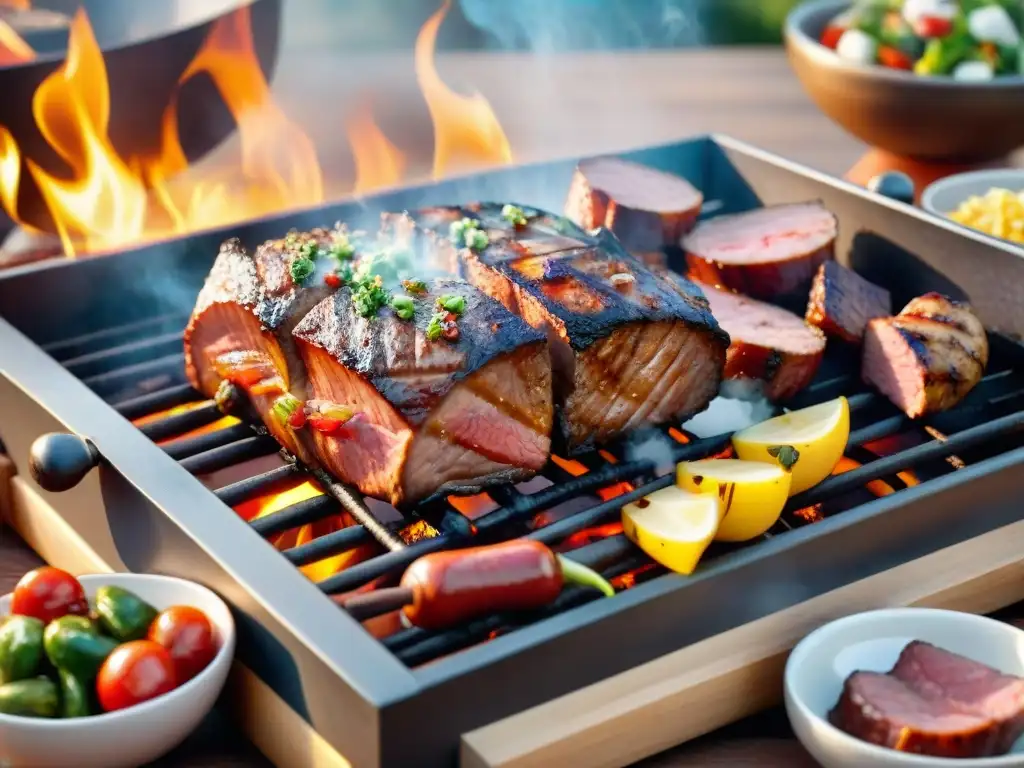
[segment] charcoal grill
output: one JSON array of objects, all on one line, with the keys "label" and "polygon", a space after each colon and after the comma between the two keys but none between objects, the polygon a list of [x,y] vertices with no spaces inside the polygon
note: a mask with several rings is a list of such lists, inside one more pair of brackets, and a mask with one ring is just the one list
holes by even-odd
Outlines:
[{"label": "charcoal grill", "polygon": [[[684,175],[701,190],[715,215],[778,203],[820,198],[840,220],[839,258],[891,290],[897,304],[931,289],[970,299],[991,331],[992,359],[984,380],[958,408],[915,425],[859,382],[855,358],[831,348],[816,380],[794,405],[807,405],[845,394],[853,411],[849,469],[792,500],[779,524],[753,545],[714,550],[694,577],[678,577],[653,566],[618,533],[608,530],[622,504],[673,482],[652,460],[631,458],[623,445],[548,467],[531,483],[495,488],[472,516],[457,499],[429,501],[406,516],[320,477],[323,494],[246,523],[228,508],[283,487],[304,471],[278,458],[275,441],[244,421],[187,437],[223,418],[219,410],[189,387],[182,371],[181,330],[226,229],[95,259],[15,268],[0,277],[0,438],[19,472],[7,514],[27,539],[53,560],[88,552],[88,566],[178,574],[211,585],[232,602],[240,622],[235,704],[250,735],[279,764],[329,764],[365,766],[450,766],[460,752],[465,765],[621,765],[752,712],[776,699],[780,656],[805,631],[824,619],[865,607],[919,602],[987,612],[1024,597],[1024,516],[1014,478],[1024,458],[1024,311],[1016,293],[1024,266],[1013,249],[723,137],[709,137],[623,154],[630,159]],[[545,612],[493,616],[442,633],[399,627],[377,638],[327,596],[391,584],[412,560],[428,551],[526,535],[556,546],[579,542],[567,555],[600,570],[623,589],[613,600],[571,588]],[[493,171],[247,224],[229,231],[251,245],[298,226],[369,222],[381,211],[483,199],[507,199],[559,210],[575,160]],[[353,524],[279,553],[265,539],[339,513]],[[712,456],[728,447],[728,435],[699,439],[675,429],[664,435],[675,461]],[[372,556],[315,584],[296,569],[357,547],[372,548]]]}]

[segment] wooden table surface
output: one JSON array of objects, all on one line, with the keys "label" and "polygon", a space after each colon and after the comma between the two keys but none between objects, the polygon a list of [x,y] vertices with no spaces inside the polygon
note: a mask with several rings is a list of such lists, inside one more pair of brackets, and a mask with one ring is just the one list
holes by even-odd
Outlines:
[{"label": "wooden table surface", "polygon": [[[446,81],[485,93],[506,130],[517,161],[606,152],[661,142],[705,132],[719,132],[744,140],[829,173],[841,175],[863,154],[865,147],[833,125],[811,104],[790,72],[782,49],[718,49],[692,51],[612,54],[579,54],[542,58],[519,55],[449,54],[441,57],[438,68]],[[284,51],[273,88],[282,107],[314,140],[332,191],[344,192],[353,167],[342,129],[347,107],[366,93],[373,93],[375,111],[386,134],[410,156],[410,165],[421,174],[429,165],[432,138],[428,116],[416,89],[411,54],[367,56],[357,61],[323,48],[307,50],[294,42],[298,32],[287,30]],[[814,764],[793,739],[783,715],[778,709],[643,762],[645,767],[743,765],[800,767]],[[216,714],[184,745],[158,764],[164,768],[267,766],[266,761]],[[9,530],[0,532],[0,595],[8,591],[19,576],[39,561]]]}]

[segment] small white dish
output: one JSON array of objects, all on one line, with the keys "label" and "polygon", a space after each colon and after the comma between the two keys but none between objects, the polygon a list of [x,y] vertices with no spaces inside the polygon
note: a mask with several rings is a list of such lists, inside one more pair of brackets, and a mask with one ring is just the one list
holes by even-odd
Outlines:
[{"label": "small white dish", "polygon": [[[933,214],[946,218],[971,196],[982,196],[994,188],[1008,189],[1017,192],[1024,191],[1024,168],[982,170],[952,175],[934,182],[924,189],[920,199],[922,208]],[[1019,247],[1020,243],[1012,243]]]},{"label": "small white dish", "polygon": [[808,752],[825,768],[937,768],[1003,768],[1024,766],[1024,753],[1020,739],[1008,755],[974,759],[946,759],[901,752],[873,745],[855,738],[832,726],[826,716],[838,701],[845,679],[856,670],[887,672],[891,670],[903,648],[912,640],[921,640],[995,668],[1007,674],[1024,676],[1024,632],[1010,625],[984,617],[951,611],[919,608],[897,608],[860,613],[828,623],[805,637],[792,652],[786,664],[784,682],[786,711],[795,733]]},{"label": "small white dish", "polygon": [[[159,610],[176,605],[188,605],[202,610],[215,628],[220,649],[209,666],[193,679],[167,694],[131,708],[80,719],[40,719],[0,715],[0,767],[9,768],[132,768],[152,762],[181,743],[210,711],[224,687],[235,651],[236,633],[233,618],[227,604],[209,589],[193,582],[166,576],[131,574],[101,574],[79,577],[90,600],[101,586],[111,585],[130,590]],[[0,596],[0,617],[9,614],[11,595]]]}]

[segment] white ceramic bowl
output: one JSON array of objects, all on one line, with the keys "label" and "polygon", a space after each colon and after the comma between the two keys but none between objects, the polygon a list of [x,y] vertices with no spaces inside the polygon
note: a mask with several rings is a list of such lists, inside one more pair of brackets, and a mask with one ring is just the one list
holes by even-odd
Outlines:
[{"label": "white ceramic bowl", "polygon": [[[189,581],[164,576],[129,574],[86,575],[79,579],[91,600],[100,586],[115,585],[131,591],[160,610],[176,605],[188,605],[203,610],[218,634],[219,652],[208,667],[189,682],[165,695],[131,708],[81,719],[39,719],[0,715],[0,766],[7,768],[136,768],[157,759],[181,743],[210,711],[224,686],[235,650],[236,636],[234,622],[227,605],[209,589]],[[11,596],[0,597],[0,617],[9,613]]]},{"label": "white ceramic bowl", "polygon": [[797,737],[814,758],[826,768],[921,768],[941,766],[952,768],[1005,768],[1009,766],[1024,766],[1024,751],[1020,740],[1009,755],[976,759],[946,759],[916,755],[875,746],[850,736],[831,725],[826,718],[828,712],[837,702],[846,678],[856,670],[883,672],[891,670],[903,648],[912,640],[921,640],[988,665],[1008,674],[1024,676],[1024,633],[1010,625],[983,617],[950,611],[918,608],[897,608],[861,613],[828,623],[803,639],[789,657],[785,671],[785,702],[787,713]]},{"label": "white ceramic bowl", "polygon": [[946,218],[970,197],[983,195],[993,188],[1003,188],[1018,192],[1024,191],[1024,168],[1018,169],[996,169],[975,171],[952,175],[934,182],[925,188],[921,195],[921,205],[925,210]]}]

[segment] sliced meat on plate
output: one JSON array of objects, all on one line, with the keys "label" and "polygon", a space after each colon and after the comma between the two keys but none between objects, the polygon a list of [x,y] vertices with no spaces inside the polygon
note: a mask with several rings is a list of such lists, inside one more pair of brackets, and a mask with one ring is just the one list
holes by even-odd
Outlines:
[{"label": "sliced meat on plate", "polygon": [[306,376],[291,336],[292,329],[313,306],[333,291],[323,280],[335,264],[328,251],[350,248],[348,231],[341,227],[331,230],[317,229],[307,233],[291,233],[285,238],[264,243],[251,254],[237,239],[224,242],[201,292],[184,334],[186,373],[191,383],[201,392],[213,398],[223,381],[231,382],[246,392],[253,406],[279,443],[306,463],[315,463],[310,447],[273,417],[274,403],[286,392],[305,400]]},{"label": "sliced meat on plate", "polygon": [[700,223],[682,242],[691,274],[700,282],[732,290],[763,300],[782,300],[796,293],[806,294],[816,270],[824,262],[833,259],[837,227],[836,217],[818,201],[766,207],[738,214],[718,216]]},{"label": "sliced meat on plate", "polygon": [[986,332],[982,324],[967,305],[936,293],[930,293],[912,300],[896,317],[874,319],[868,323],[863,346],[862,375],[865,382],[874,386],[911,418],[946,410],[958,404],[982,378],[989,359],[989,346]]},{"label": "sliced meat on plate", "polygon": [[808,323],[822,329],[826,334],[857,345],[862,341],[867,323],[874,318],[890,316],[892,312],[891,297],[887,290],[868,281],[852,270],[834,261],[826,261],[818,269],[813,281],[805,316]]},{"label": "sliced meat on plate", "polygon": [[[402,320],[392,308],[381,308],[374,316],[364,317],[356,310],[351,289],[346,287],[317,305],[297,326],[293,334],[308,371],[310,398],[302,410],[308,416],[302,429],[312,437],[320,462],[331,474],[370,495],[404,506],[439,493],[474,492],[491,484],[518,481],[532,476],[547,460],[553,416],[550,357],[544,335],[462,280],[433,280],[408,294],[413,317]],[[454,310],[441,310],[439,299]]]},{"label": "sliced meat on plate", "polygon": [[[476,239],[475,247],[465,246],[473,237],[455,232],[460,245],[458,255],[465,278],[547,335],[552,343],[556,399],[565,447],[570,452],[592,447],[636,428],[684,419],[703,410],[718,391],[728,338],[715,321],[698,290],[679,293],[626,252],[607,230],[594,238],[560,217],[526,209],[516,209],[522,216],[510,215],[505,205],[483,204],[469,208],[449,210],[449,220],[468,219],[471,230],[485,233],[486,240]],[[438,221],[438,210],[411,214],[426,224]]]},{"label": "sliced meat on plate", "polygon": [[703,195],[682,177],[636,163],[612,157],[600,157],[581,161],[575,170],[565,208],[565,215],[586,230],[604,227],[610,230],[631,253],[638,255],[656,252],[667,246],[678,247],[682,236],[692,229],[700,212],[703,200]]},{"label": "sliced meat on plate", "polygon": [[[731,339],[724,372],[725,378],[731,380],[750,380],[763,382],[764,396],[773,401],[785,401],[804,389],[813,379],[824,355],[826,340],[820,329],[809,325],[800,317],[784,309],[737,294],[698,283],[709,303],[712,314]],[[677,284],[681,278],[669,272],[666,277]]]}]

